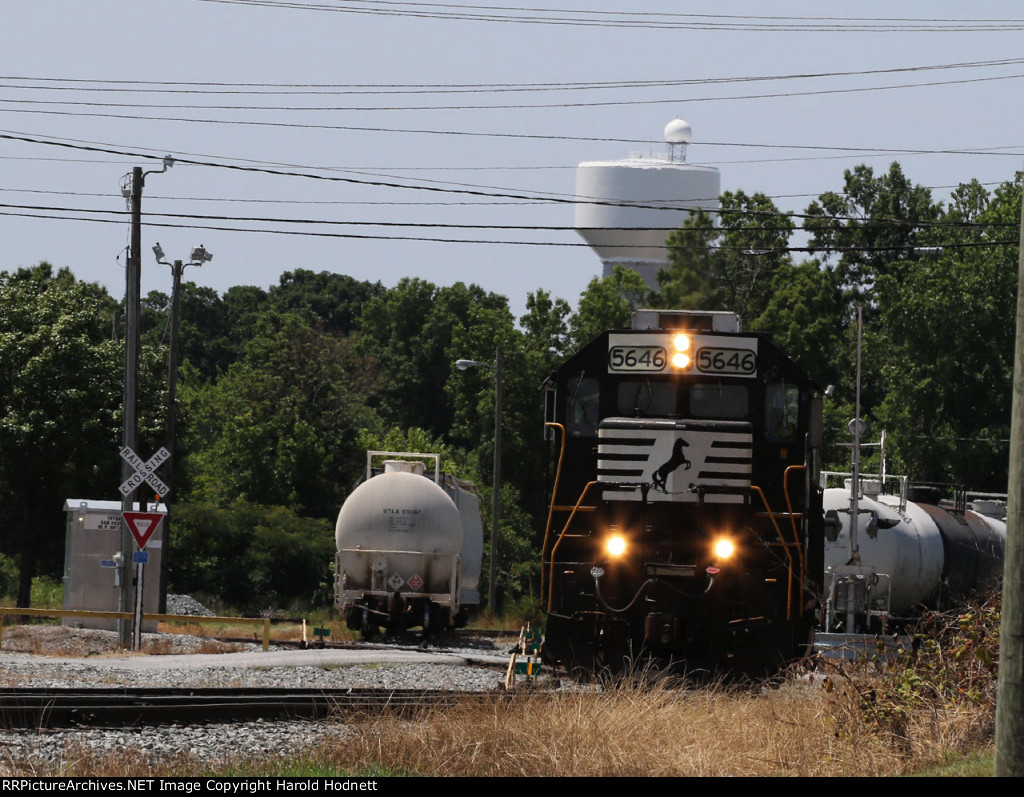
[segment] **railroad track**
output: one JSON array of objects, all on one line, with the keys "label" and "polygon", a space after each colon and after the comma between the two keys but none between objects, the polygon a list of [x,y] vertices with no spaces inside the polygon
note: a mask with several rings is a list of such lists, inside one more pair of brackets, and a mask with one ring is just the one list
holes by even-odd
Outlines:
[{"label": "railroad track", "polygon": [[457,692],[437,690],[347,689],[330,690],[293,688],[279,689],[213,688],[126,688],[42,689],[9,687],[0,689],[0,728],[116,727],[142,725],[190,724],[261,720],[321,720],[332,716],[375,715],[384,712],[409,713],[422,707],[454,705],[459,702],[493,700],[501,694],[493,692]]}]

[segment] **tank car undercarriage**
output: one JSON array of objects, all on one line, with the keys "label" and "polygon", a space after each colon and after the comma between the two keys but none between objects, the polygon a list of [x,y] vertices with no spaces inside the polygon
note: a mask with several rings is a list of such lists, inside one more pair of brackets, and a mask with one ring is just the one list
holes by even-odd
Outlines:
[{"label": "tank car undercarriage", "polygon": [[387,595],[375,596],[367,595],[346,609],[345,618],[347,627],[351,630],[359,631],[364,639],[373,639],[382,632],[399,632],[422,626],[424,634],[443,634],[454,628],[464,627],[467,621],[467,614],[464,608],[453,615],[450,607],[439,605],[425,597],[408,597],[397,592]]}]

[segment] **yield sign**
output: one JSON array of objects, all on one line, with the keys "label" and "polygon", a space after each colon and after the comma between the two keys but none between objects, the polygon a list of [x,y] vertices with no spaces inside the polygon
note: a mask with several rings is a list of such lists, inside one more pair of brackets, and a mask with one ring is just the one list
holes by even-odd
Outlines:
[{"label": "yield sign", "polygon": [[130,512],[125,510],[122,515],[140,549],[144,549],[147,543],[159,525],[163,517],[163,513]]}]

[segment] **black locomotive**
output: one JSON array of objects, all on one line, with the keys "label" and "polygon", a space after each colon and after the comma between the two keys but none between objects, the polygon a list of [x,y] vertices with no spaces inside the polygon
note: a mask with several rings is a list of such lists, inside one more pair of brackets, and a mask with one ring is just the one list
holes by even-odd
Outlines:
[{"label": "black locomotive", "polygon": [[604,332],[565,363],[547,382],[547,416],[557,461],[551,485],[551,506],[543,546],[542,598],[547,616],[545,658],[571,668],[619,670],[647,657],[686,669],[760,675],[801,654],[808,643],[823,576],[823,523],[821,494],[815,472],[821,433],[821,397],[809,377],[764,334],[742,332],[734,314],[643,310],[634,315],[633,329]]}]

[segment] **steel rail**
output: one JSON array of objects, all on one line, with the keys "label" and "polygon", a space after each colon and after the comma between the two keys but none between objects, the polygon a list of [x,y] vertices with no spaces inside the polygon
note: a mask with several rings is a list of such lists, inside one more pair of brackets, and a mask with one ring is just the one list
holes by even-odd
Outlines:
[{"label": "steel rail", "polygon": [[71,689],[0,687],[0,728],[119,727],[137,725],[189,724],[262,720],[322,720],[334,717],[361,715],[377,716],[384,712],[410,713],[421,708],[454,705],[461,702],[493,700],[502,696],[501,692],[461,692],[444,690],[279,688],[267,689],[223,688],[93,688]]}]

